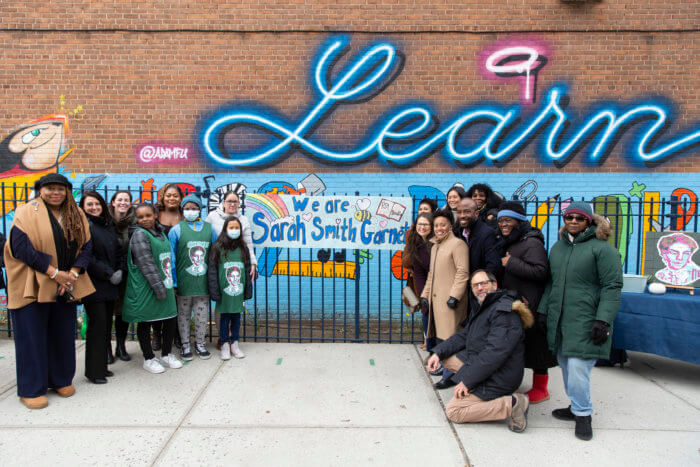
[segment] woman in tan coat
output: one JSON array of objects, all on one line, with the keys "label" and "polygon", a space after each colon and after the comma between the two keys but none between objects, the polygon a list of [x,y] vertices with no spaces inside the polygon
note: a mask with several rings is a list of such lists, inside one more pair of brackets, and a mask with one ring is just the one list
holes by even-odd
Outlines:
[{"label": "woman in tan coat", "polygon": [[[440,210],[435,213],[433,223],[435,236],[433,240],[435,244],[431,253],[430,267],[425,286],[421,295],[423,304],[429,308],[428,337],[435,337],[437,343],[447,339],[461,329],[461,324],[467,317],[468,298],[462,299],[466,294],[467,285],[469,277],[469,260],[468,247],[465,242],[455,237],[452,231],[452,213]],[[452,373],[444,369],[442,380],[434,384],[437,389],[443,389],[456,384],[450,379]]]}]

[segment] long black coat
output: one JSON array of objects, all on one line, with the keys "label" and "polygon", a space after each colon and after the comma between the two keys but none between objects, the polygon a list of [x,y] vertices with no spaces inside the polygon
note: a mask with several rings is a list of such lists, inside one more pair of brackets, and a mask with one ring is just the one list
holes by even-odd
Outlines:
[{"label": "long black coat", "polygon": [[495,230],[484,223],[481,219],[477,219],[470,229],[468,242],[463,235],[463,228],[458,225],[452,230],[455,236],[466,242],[469,248],[469,271],[470,275],[475,271],[481,269],[488,271],[500,279],[502,272],[502,266],[500,252],[500,247]]},{"label": "long black coat", "polygon": [[[549,276],[549,265],[547,257],[547,252],[544,246],[544,237],[540,230],[532,228],[524,221],[519,227],[522,233],[514,243],[501,242],[504,250],[502,256],[509,252],[510,258],[505,268],[501,284],[502,288],[516,291],[530,309],[537,310]],[[543,369],[557,366],[557,359],[549,350],[546,334],[540,329],[533,327],[525,331],[525,367],[530,368]]]},{"label": "long black coat", "polygon": [[533,317],[530,311],[516,296],[514,292],[507,290],[499,290],[487,295],[481,306],[474,298],[471,305],[471,310],[465,326],[461,331],[436,346],[433,351],[441,360],[455,354],[464,364],[452,378],[463,383],[471,393],[484,400],[490,400],[513,393],[520,385],[524,374],[524,346],[523,327],[532,327]]},{"label": "long black coat", "polygon": [[125,256],[122,252],[119,240],[111,222],[107,223],[104,217],[99,217],[87,215],[89,223],[92,242],[92,256],[88,265],[87,272],[97,291],[81,300],[86,303],[110,301],[119,299],[119,286],[111,284],[109,280],[113,273],[118,270],[122,270],[123,281],[126,281],[126,271]]}]

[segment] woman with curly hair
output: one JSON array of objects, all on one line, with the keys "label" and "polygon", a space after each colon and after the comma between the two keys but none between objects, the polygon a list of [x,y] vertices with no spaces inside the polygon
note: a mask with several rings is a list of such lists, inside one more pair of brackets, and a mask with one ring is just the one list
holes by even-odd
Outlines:
[{"label": "woman with curly hair", "polygon": [[[433,245],[430,240],[433,236],[433,227],[432,229],[433,218],[432,214],[423,212],[419,214],[411,228],[406,234],[406,245],[402,253],[402,264],[405,270],[409,272],[408,283],[412,285],[416,296],[420,297],[425,285],[429,270],[431,249]],[[421,306],[424,341],[423,348],[429,351],[432,346],[427,338],[428,316],[428,307]]]},{"label": "woman with curly hair", "polygon": [[466,193],[466,196],[473,199],[476,203],[479,217],[488,225],[493,228],[497,228],[497,214],[503,199],[496,194],[489,185],[480,183],[472,185]]}]

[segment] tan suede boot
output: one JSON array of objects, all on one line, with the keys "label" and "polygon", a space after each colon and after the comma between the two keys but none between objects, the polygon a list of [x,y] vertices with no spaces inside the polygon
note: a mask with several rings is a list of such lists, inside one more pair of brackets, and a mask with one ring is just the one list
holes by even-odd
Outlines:
[{"label": "tan suede boot", "polygon": [[20,402],[24,404],[28,409],[42,409],[48,406],[48,400],[46,396],[37,396],[39,397],[29,398],[20,397]]},{"label": "tan suede boot", "polygon": [[75,394],[75,389],[72,385],[67,386],[59,388],[54,389],[58,394],[60,396],[65,398],[70,397]]}]

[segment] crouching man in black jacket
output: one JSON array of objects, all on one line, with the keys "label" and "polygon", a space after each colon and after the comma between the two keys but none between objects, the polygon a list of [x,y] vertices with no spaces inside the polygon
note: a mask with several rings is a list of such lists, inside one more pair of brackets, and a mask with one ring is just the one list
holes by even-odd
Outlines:
[{"label": "crouching man in black jacket", "polygon": [[509,428],[515,432],[523,432],[527,425],[528,397],[524,394],[514,393],[522,381],[524,370],[524,329],[533,325],[533,315],[521,301],[517,300],[514,292],[507,290],[497,290],[497,283],[494,275],[484,270],[478,270],[471,275],[471,286],[474,297],[465,326],[462,330],[434,348],[433,354],[428,361],[428,367],[431,371],[437,369],[441,359],[445,368],[455,373],[453,380],[458,383],[454,390],[454,396],[445,409],[448,418],[457,423],[475,422],[507,419]]}]

